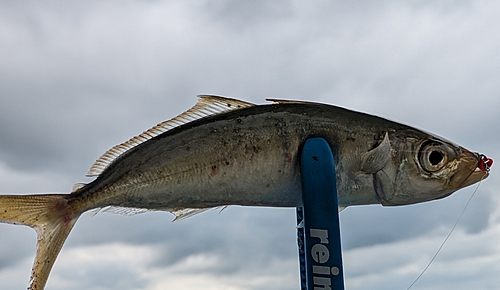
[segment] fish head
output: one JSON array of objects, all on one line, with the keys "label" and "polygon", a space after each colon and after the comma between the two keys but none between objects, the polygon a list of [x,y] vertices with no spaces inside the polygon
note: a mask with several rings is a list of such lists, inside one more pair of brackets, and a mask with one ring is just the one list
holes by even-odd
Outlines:
[{"label": "fish head", "polygon": [[374,180],[375,190],[379,199],[383,205],[402,205],[411,204],[443,198],[460,189],[478,182],[488,177],[488,170],[481,169],[480,165],[482,161],[481,155],[470,151],[449,141],[437,137],[420,135],[408,137],[401,136],[391,143],[392,157],[383,168],[374,174]]}]

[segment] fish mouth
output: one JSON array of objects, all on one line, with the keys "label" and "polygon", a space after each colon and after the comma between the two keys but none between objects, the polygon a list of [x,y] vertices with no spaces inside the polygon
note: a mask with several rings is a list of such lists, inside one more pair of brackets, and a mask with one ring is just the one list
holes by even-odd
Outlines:
[{"label": "fish mouth", "polygon": [[489,176],[489,173],[478,168],[464,181],[460,187],[461,188],[463,188],[469,186],[485,179]]},{"label": "fish mouth", "polygon": [[464,148],[460,147],[461,150],[459,170],[458,172],[472,172],[468,176],[459,178],[463,180],[458,186],[457,188],[463,188],[471,185],[481,181],[489,176],[489,169],[481,169],[481,162],[483,162],[483,155],[476,153],[471,152]]}]

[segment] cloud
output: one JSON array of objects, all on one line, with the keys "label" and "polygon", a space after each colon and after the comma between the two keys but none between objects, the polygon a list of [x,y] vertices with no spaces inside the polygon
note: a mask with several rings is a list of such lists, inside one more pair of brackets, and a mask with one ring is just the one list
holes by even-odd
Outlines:
[{"label": "cloud", "polygon": [[[441,200],[434,201],[423,204],[398,207],[365,206],[347,208],[341,215],[341,226],[345,232],[343,237],[344,243],[344,248],[348,249],[388,243],[403,240],[413,239],[423,235],[430,234],[446,229],[451,229],[459,217],[463,209],[474,190],[475,186],[464,189],[447,198],[445,203]],[[491,196],[491,191],[481,189],[475,195],[464,214],[463,218],[458,225],[458,229],[462,229],[469,233],[478,233],[486,229],[490,223],[490,217],[494,210],[494,201]],[[355,228],[355,231],[349,230]]]},{"label": "cloud", "polygon": [[[308,3],[297,1],[237,3],[229,1],[125,1],[117,5],[113,2],[87,1],[83,4],[55,1],[45,4],[8,2],[0,4],[0,53],[6,57],[0,58],[0,193],[69,192],[74,183],[92,181],[84,176],[93,161],[107,149],[187,109],[196,102],[195,95],[211,93],[263,103],[265,98],[299,99],[329,103],[381,116],[438,133],[468,148],[500,157],[497,109],[500,105],[498,94],[500,32],[498,28],[499,4],[468,1],[438,3],[423,1],[382,1],[374,4],[357,1]],[[63,250],[49,281],[50,289],[263,289],[289,289],[299,286],[293,209],[270,209],[231,207],[220,214],[213,210],[181,222],[170,223],[171,215],[164,213],[148,213],[131,217],[107,214],[85,215],[78,221]],[[474,188],[470,187],[442,200],[419,205],[391,208],[376,206],[348,208],[341,214],[346,280],[349,289],[373,289],[404,288],[418,275],[454,223]],[[494,289],[497,284],[498,249],[494,242],[498,238],[497,183],[493,167],[492,177],[483,182],[454,233],[435,262],[414,289],[471,288]],[[26,288],[34,252],[34,232],[27,228],[0,224],[0,283],[11,289]]]},{"label": "cloud", "polygon": [[[438,235],[425,235],[410,241],[390,243],[367,248],[361,248],[344,252],[344,262],[346,270],[346,276],[350,277],[346,282],[348,289],[376,289],[399,288],[406,289],[422,271],[431,259],[447,233],[443,231]],[[493,289],[498,277],[485,274],[496,272],[497,268],[496,262],[497,250],[494,237],[498,235],[498,227],[495,226],[480,234],[468,234],[463,231],[455,231],[452,236],[432,265],[416,284],[413,289],[441,289],[445,288],[462,289],[469,287],[475,287],[483,289]],[[350,269],[356,269],[352,273]],[[483,278],[488,275],[488,279]]]}]

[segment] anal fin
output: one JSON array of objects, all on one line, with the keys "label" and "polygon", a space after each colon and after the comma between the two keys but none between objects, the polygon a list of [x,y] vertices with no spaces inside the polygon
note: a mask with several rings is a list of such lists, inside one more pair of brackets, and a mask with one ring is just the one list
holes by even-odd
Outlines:
[{"label": "anal fin", "polygon": [[181,209],[171,210],[167,210],[171,213],[175,215],[175,217],[173,221],[174,222],[188,218],[200,213],[204,212],[212,208],[183,208]]}]

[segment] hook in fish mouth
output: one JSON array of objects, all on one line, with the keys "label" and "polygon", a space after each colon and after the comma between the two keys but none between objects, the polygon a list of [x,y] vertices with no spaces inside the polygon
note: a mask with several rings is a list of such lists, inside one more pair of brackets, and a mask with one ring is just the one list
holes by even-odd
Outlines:
[{"label": "hook in fish mouth", "polygon": [[478,166],[479,169],[484,171],[489,172],[490,169],[493,163],[493,159],[491,158],[486,157],[484,154],[479,154],[479,158],[480,158]]},{"label": "hook in fish mouth", "polygon": [[489,172],[491,167],[493,163],[493,159],[487,157],[483,154],[475,153],[477,157],[477,164],[475,169],[469,176],[462,184],[461,187],[466,187],[487,178],[489,176]]}]

